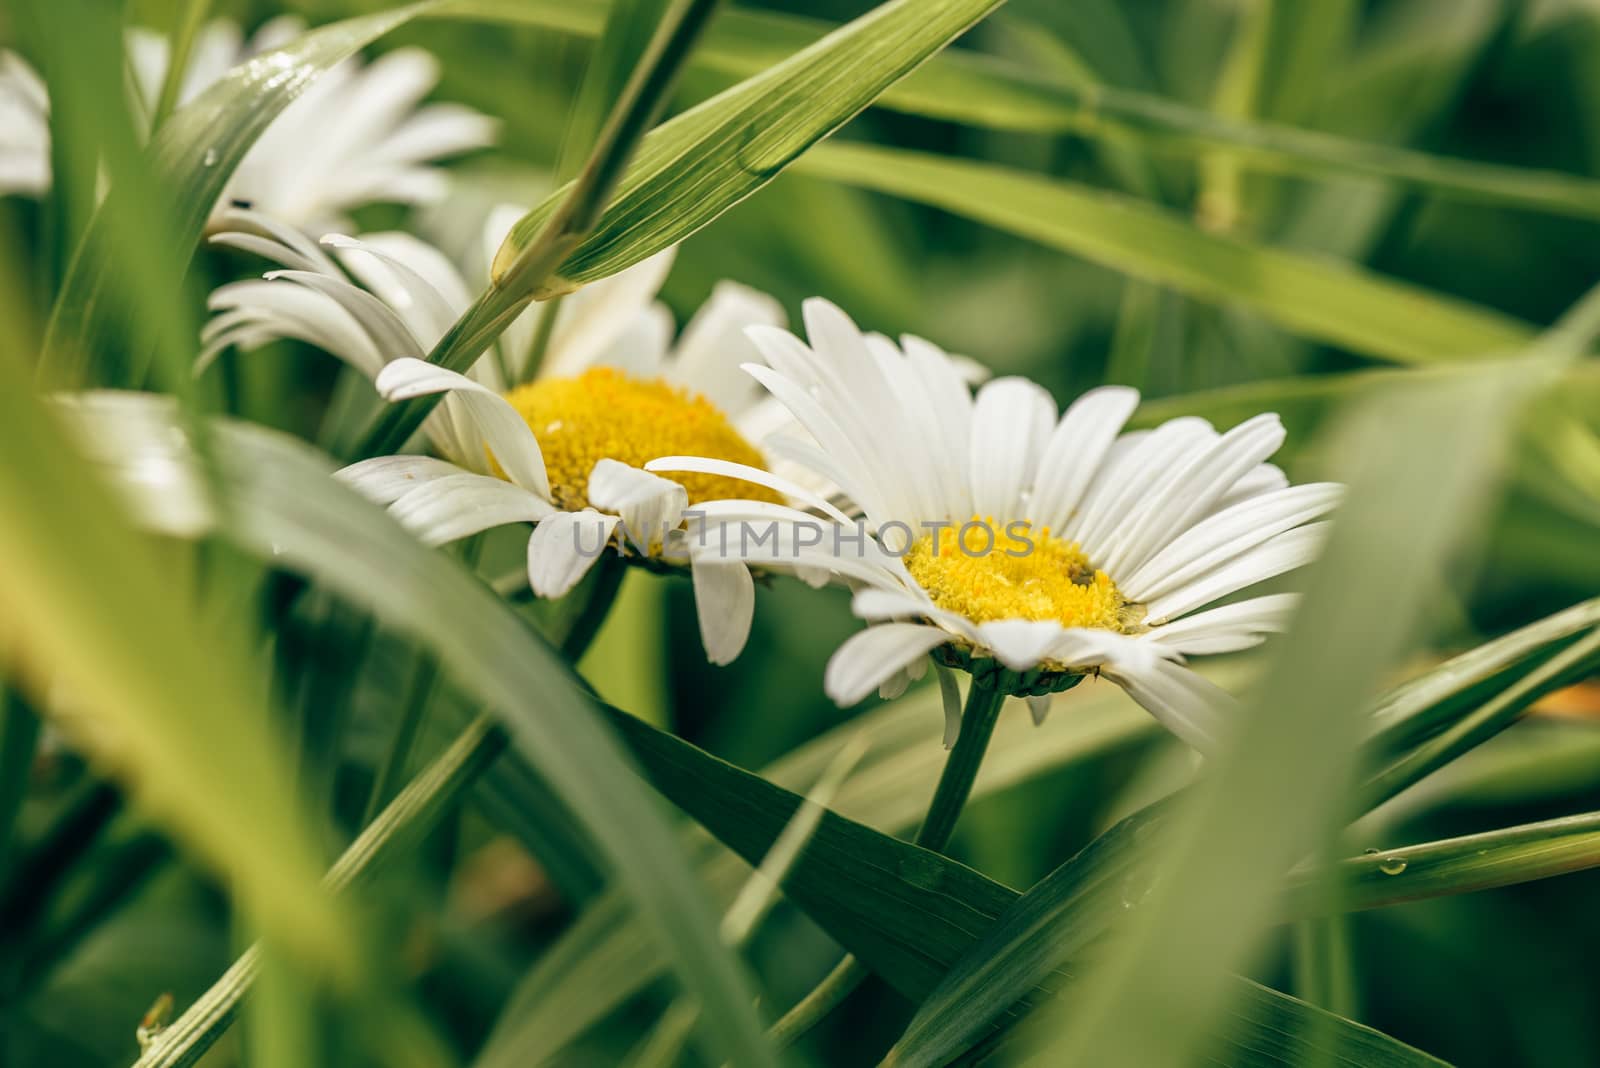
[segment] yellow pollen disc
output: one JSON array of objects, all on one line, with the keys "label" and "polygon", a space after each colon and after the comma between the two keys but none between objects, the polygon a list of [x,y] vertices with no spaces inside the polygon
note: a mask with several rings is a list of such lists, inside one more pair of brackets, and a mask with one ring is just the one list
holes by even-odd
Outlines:
[{"label": "yellow pollen disc", "polygon": [[1126,631],[1136,623],[1137,607],[1128,604],[1108,575],[1094,567],[1078,545],[1053,536],[1047,527],[1035,529],[1023,522],[1000,525],[991,517],[975,517],[965,525],[956,524],[922,536],[904,558],[909,571],[938,606],[976,623],[1005,619],[1054,620],[1065,626]]},{"label": "yellow pollen disc", "polygon": [[[596,367],[574,377],[539,380],[511,391],[506,399],[531,427],[540,445],[556,505],[567,510],[580,510],[588,505],[587,488],[590,472],[599,460],[608,458],[640,468],[656,457],[683,455],[718,459],[764,468],[762,455],[739,434],[720,410],[705,398],[659,380],[640,380],[611,367]],[[775,493],[755,484],[722,476],[693,473],[665,474],[685,487],[691,504],[723,498],[742,498],[782,502]]]}]

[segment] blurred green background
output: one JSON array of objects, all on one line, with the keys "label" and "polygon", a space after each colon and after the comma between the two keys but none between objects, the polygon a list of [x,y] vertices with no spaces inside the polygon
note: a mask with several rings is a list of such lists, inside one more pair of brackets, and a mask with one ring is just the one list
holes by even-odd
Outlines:
[{"label": "blurred green background", "polygon": [[[1130,0],[1012,0],[966,42],[1072,81],[1095,80],[1219,109],[1450,155],[1600,177],[1600,7],[1577,0]],[[1049,386],[1062,403],[1093,383],[1125,382],[1186,411],[1190,395],[1242,386],[1284,415],[1292,436],[1282,461],[1295,477],[1314,477],[1323,459],[1306,449],[1328,406],[1313,390],[1274,383],[1377,366],[1359,356],[1296,338],[1243,309],[1206,304],[945,213],[790,173],[685,243],[664,294],[681,323],[722,277],[774,292],[794,314],[805,296],[826,295],[871,329],[911,332]],[[1151,143],[999,133],[871,110],[841,136],[1006,164],[1150,197],[1214,230],[1346,260],[1543,325],[1600,278],[1600,223],[1439,199],[1350,177],[1319,181],[1244,173]],[[92,916],[92,927],[63,931],[44,984],[15,999],[17,976],[0,976],[4,1064],[75,1067],[130,1061],[135,1023],[161,990],[186,1005],[237,952],[225,896],[59,745],[33,770],[21,842],[70,811],[107,828],[50,901],[19,902],[38,917]],[[1350,920],[1354,1017],[1461,1066],[1600,1064],[1598,872],[1359,915]],[[819,688],[825,658],[854,627],[843,592],[814,593],[785,580],[760,589],[751,647],[731,668],[710,668],[701,654],[688,584],[636,573],[583,669],[605,697],[744,767],[758,768],[864,710],[837,710]],[[380,880],[371,929],[401,988],[414,986],[460,1051],[475,1049],[514,983],[575,916],[573,898],[482,812],[471,808]],[[1600,592],[1600,379],[1589,373],[1535,412],[1519,441],[1513,488],[1495,514],[1481,569],[1458,577],[1459,600],[1437,607],[1442,654]],[[541,197],[590,43],[535,29],[443,22],[400,30],[380,46],[424,45],[444,63],[438,98],[459,100],[504,120],[500,148],[457,163],[454,205]],[[1419,841],[1600,807],[1600,688],[1571,691],[1359,830],[1356,847]],[[1069,856],[1130,803],[1123,789],[1161,743],[1153,731],[1135,731],[1103,753],[974,803],[953,855],[1014,886],[1028,886]],[[333,360],[290,343],[246,359],[226,355],[220,374],[240,415],[314,439],[336,376]],[[408,648],[379,634],[355,682],[338,791],[356,805],[407,662]],[[802,995],[835,959],[827,937],[783,905],[753,951],[767,991],[784,1005]],[[877,989],[805,1047],[819,1064],[852,1064],[903,1009]],[[615,1064],[669,997],[658,982],[556,1063]],[[1,200],[43,302],[62,266],[42,215],[30,201]],[[214,9],[249,26],[289,10],[318,23],[383,5],[300,0],[279,4],[229,1]],[[1229,80],[1257,8],[1268,8],[1259,83],[1242,105]],[[358,215],[366,230],[407,225],[450,241],[450,212],[372,208]],[[259,269],[243,256],[204,252],[196,292]],[[773,7],[842,22],[870,5],[824,0]],[[350,669],[339,644],[289,651],[334,673]],[[128,22],[165,28],[175,12],[155,1],[129,4]],[[700,100],[731,80],[691,71],[677,103]],[[486,547],[484,574],[516,566],[516,536]],[[1292,992],[1295,981],[1283,946],[1260,979]],[[937,744],[937,702],[922,691],[928,741]],[[230,1064],[241,1052],[231,1036],[204,1063]],[[1041,730],[1057,729],[1074,714],[1074,693]]]}]

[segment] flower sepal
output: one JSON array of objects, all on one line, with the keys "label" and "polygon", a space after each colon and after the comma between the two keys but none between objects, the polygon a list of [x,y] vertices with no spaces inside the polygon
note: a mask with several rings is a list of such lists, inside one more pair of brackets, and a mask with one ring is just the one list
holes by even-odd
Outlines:
[{"label": "flower sepal", "polygon": [[1065,671],[1041,666],[1020,672],[1006,667],[996,658],[976,653],[973,649],[960,643],[950,642],[935,648],[931,654],[936,663],[968,673],[977,687],[999,691],[1003,696],[1022,697],[1040,697],[1064,692],[1074,687],[1092,672]]}]

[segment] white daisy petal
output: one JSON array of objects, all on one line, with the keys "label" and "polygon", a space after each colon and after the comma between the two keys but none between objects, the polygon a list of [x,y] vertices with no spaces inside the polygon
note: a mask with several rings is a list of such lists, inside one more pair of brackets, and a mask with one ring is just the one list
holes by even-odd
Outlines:
[{"label": "white daisy petal", "polygon": [[1160,722],[1191,747],[1203,753],[1213,751],[1225,728],[1226,720],[1237,711],[1237,702],[1231,695],[1188,668],[1169,660],[1158,660],[1142,671],[1130,673],[1120,669],[1108,668],[1101,674],[1118,685]]},{"label": "white daisy petal", "polygon": [[1149,603],[1147,607],[1147,623],[1157,625],[1185,614],[1234,592],[1306,564],[1316,557],[1326,537],[1329,523],[1319,522],[1290,530],[1236,557],[1224,565]]},{"label": "white daisy petal", "polygon": [[1111,574],[1125,573],[1140,566],[1155,552],[1209,513],[1237,481],[1279,449],[1284,439],[1284,430],[1276,414],[1268,413],[1242,423],[1219,438],[1209,449],[1197,453],[1189,462],[1175,467],[1172,477],[1145,497],[1102,547],[1098,563]]},{"label": "white daisy petal", "polygon": [[857,703],[913,660],[924,655],[948,639],[947,633],[940,628],[908,623],[886,623],[870,626],[844,642],[832,656],[825,671],[824,688],[827,695],[843,708]]},{"label": "white daisy petal", "polygon": [[414,334],[406,323],[394,310],[370,293],[346,281],[310,271],[283,270],[270,272],[264,276],[268,281],[288,280],[331,298],[365,330],[379,350],[391,359],[408,357],[421,358],[430,346]]},{"label": "white daisy petal", "polygon": [[1055,405],[1047,392],[1027,379],[1008,377],[987,382],[977,395],[972,421],[969,469],[974,510],[979,516],[1014,517],[1022,514],[1022,492],[1032,481],[1045,438],[1055,418]]},{"label": "white daisy petal", "polygon": [[852,613],[858,618],[871,622],[898,620],[912,617],[930,620],[955,635],[971,641],[979,641],[978,630],[958,615],[938,608],[921,590],[901,589],[867,588],[856,591],[852,599]]},{"label": "white daisy petal", "polygon": [[1135,601],[1148,601],[1197,578],[1233,558],[1283,532],[1326,514],[1337,505],[1343,494],[1343,487],[1333,483],[1314,483],[1257,494],[1207,518],[1173,540],[1118,586]]},{"label": "white daisy petal", "polygon": [[1170,421],[1147,433],[1125,435],[1113,448],[1086,492],[1075,515],[1063,523],[1062,534],[1076,541],[1093,557],[1102,542],[1108,538],[1136,504],[1158,482],[1169,475],[1182,458],[1216,438],[1215,432],[1204,419],[1183,417]]},{"label": "white daisy petal", "polygon": [[605,279],[590,284],[562,298],[543,373],[554,378],[576,376],[596,364],[614,340],[626,330],[637,316],[648,309],[671,267],[676,254],[675,245]]},{"label": "white daisy petal", "polygon": [[1214,507],[1213,514],[1255,497],[1287,488],[1290,483],[1285,473],[1278,466],[1264,462],[1242,477]]},{"label": "white daisy petal", "polygon": [[726,665],[736,659],[748,639],[754,612],[754,583],[747,567],[739,561],[727,562],[691,556],[691,570],[700,632],[708,660],[713,664]]},{"label": "white daisy petal", "polygon": [[644,469],[649,472],[698,473],[724,476],[753,483],[772,489],[790,499],[817,509],[842,524],[850,525],[851,519],[823,497],[793,482],[758,468],[729,461],[696,457],[672,456],[649,460]]},{"label": "white daisy petal", "polygon": [[1063,636],[1063,627],[1057,622],[1016,619],[1007,619],[981,623],[976,626],[977,639],[1006,667],[1014,671],[1026,671],[1035,667],[1043,660],[1049,657],[1053,648]]},{"label": "white daisy petal", "polygon": [[1110,386],[1088,391],[1067,409],[1048,440],[1040,460],[1037,478],[1026,516],[1035,526],[1061,530],[1077,508],[1122,427],[1139,404],[1139,392],[1126,387]]},{"label": "white daisy petal", "polygon": [[1274,594],[1246,600],[1189,615],[1154,630],[1148,636],[1152,641],[1183,654],[1206,655],[1234,652],[1253,647],[1270,635],[1285,630],[1299,601],[1297,594]]},{"label": "white daisy petal", "polygon": [[466,472],[458,472],[451,476],[430,480],[397,498],[390,507],[391,514],[427,544],[440,545],[496,527],[519,522],[537,522],[553,514],[554,509],[547,501],[526,490],[500,479]]},{"label": "white daisy petal", "polygon": [[657,301],[636,314],[628,325],[594,357],[594,365],[613,368],[633,377],[646,380],[660,378],[670,348],[674,323],[670,310]]},{"label": "white daisy petal", "polygon": [[620,518],[591,510],[579,512],[557,512],[540,521],[530,537],[528,545],[528,572],[530,587],[536,596],[550,598],[563,597],[584,577],[603,553]]},{"label": "white daisy petal", "polygon": [[771,296],[738,283],[723,280],[714,286],[711,295],[686,325],[674,350],[667,371],[669,380],[699,392],[726,413],[737,413],[750,403],[754,386],[738,367],[760,356],[743,330],[749,325],[783,326],[787,319],[781,304]]},{"label": "white daisy petal", "polygon": [[339,251],[341,262],[358,279],[389,306],[405,321],[414,336],[430,348],[444,335],[471,300],[461,275],[437,249],[405,233],[378,233],[357,239],[338,234],[325,234],[320,243]]},{"label": "white daisy petal", "polygon": [[602,459],[592,468],[587,489],[588,500],[595,508],[621,515],[627,538],[643,553],[648,554],[664,543],[667,532],[680,526],[687,503],[687,490],[680,484],[611,459]]},{"label": "white daisy petal", "polygon": [[203,330],[204,351],[196,362],[195,372],[200,374],[220,350],[231,343],[246,351],[277,338],[293,338],[315,345],[351,366],[367,378],[374,378],[388,360],[361,324],[334,298],[309,288],[260,280],[249,280],[225,284],[211,293],[207,307],[220,314]]},{"label": "white daisy petal", "polygon": [[442,460],[423,456],[398,455],[372,458],[355,463],[335,472],[334,477],[346,483],[370,500],[386,506],[419,486],[437,479],[463,474],[462,469]]},{"label": "white daisy petal", "polygon": [[[514,483],[549,500],[550,487],[538,443],[524,420],[502,397],[465,376],[419,359],[402,359],[389,363],[378,376],[376,384],[379,391],[388,401],[399,401],[440,393],[450,393],[468,413],[484,440],[484,444]],[[464,456],[457,458],[470,465],[479,458]]]}]

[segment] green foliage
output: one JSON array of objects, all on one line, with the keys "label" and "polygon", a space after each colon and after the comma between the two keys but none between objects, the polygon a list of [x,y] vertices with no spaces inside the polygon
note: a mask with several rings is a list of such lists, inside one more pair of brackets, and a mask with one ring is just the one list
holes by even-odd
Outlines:
[{"label": "green foliage", "polygon": [[[1600,122],[1594,76],[1600,18],[1583,4],[1471,2],[909,0],[812,6],[667,0],[185,0],[171,3],[28,0],[0,17],[0,41],[37,65],[49,94],[49,192],[0,204],[0,1063],[86,1066],[676,1064],[1579,1065],[1600,1061],[1590,1008],[1600,989],[1582,958],[1600,854],[1600,572],[1592,548],[1600,514],[1599,319]],[[1275,584],[1306,596],[1288,634],[1258,651],[1194,663],[1241,701],[1217,749],[1198,761],[1107,681],[1084,679],[1037,729],[1013,701],[946,765],[938,684],[856,712],[821,696],[823,661],[856,627],[841,591],[762,581],[749,649],[726,669],[705,665],[685,582],[610,558],[558,605],[528,597],[525,525],[433,549],[329,475],[337,461],[413,445],[435,397],[375,410],[368,386],[295,339],[192,375],[206,291],[264,270],[258,259],[207,247],[207,219],[234,172],[286,106],[352,56],[422,44],[439,59],[439,92],[501,122],[497,148],[447,165],[450,196],[429,207],[359,206],[356,230],[403,230],[476,255],[484,210],[508,202],[526,212],[428,359],[464,371],[533,299],[556,300],[680,245],[663,297],[681,324],[724,277],[770,289],[788,310],[822,293],[877,331],[914,333],[1071,397],[1105,381],[1144,389],[1134,428],[1197,415],[1224,429],[1267,409],[1283,415],[1289,475],[1350,484],[1320,562]],[[125,25],[152,24],[179,55],[206,55],[208,14],[259,24],[290,12],[313,26],[195,95],[169,70],[131,107]],[[838,1005],[803,1036],[769,1028],[837,966]],[[22,117],[0,81],[0,183]],[[356,143],[375,116],[351,111],[343,135]]]}]

